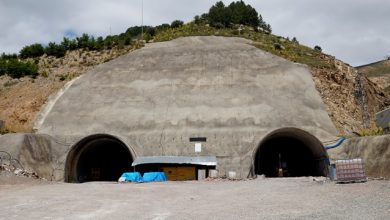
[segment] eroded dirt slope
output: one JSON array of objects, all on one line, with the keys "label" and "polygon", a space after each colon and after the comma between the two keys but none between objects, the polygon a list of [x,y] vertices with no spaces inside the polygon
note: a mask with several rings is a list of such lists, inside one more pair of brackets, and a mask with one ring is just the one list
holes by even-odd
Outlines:
[{"label": "eroded dirt slope", "polygon": [[128,52],[136,47],[128,47],[123,49],[118,49],[98,51],[93,51],[77,50],[68,52],[65,57],[61,58],[42,56],[39,61],[40,75],[35,79],[28,77],[24,77],[20,79],[13,79],[8,76],[0,76],[0,120],[5,121],[6,129],[11,132],[31,132],[35,118],[37,114],[48,99],[51,94],[54,94],[58,91],[70,80],[86,72],[97,65],[110,60]]}]

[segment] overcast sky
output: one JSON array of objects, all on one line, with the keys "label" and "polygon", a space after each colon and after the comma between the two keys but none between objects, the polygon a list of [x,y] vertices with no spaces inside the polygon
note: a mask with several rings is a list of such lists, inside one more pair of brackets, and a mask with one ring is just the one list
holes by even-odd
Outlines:
[{"label": "overcast sky", "polygon": [[[390,55],[390,0],[246,0],[245,2],[250,4],[262,15],[264,20],[271,25],[274,34],[286,37],[296,37],[300,43],[313,47],[317,45],[321,46],[324,52],[332,55],[354,66],[361,65],[384,59],[385,56]],[[10,53],[19,51],[23,46],[35,43],[46,44],[51,41],[60,42],[64,36],[80,35],[86,33],[96,36],[105,36],[111,33],[116,34],[123,32],[129,27],[141,24],[142,0],[64,0],[60,1],[46,0],[0,0],[0,52]],[[144,8],[144,25],[156,25],[170,22],[177,19],[187,22],[192,20],[194,16],[206,12],[217,1],[199,0],[143,0]],[[224,0],[226,5],[233,1]]]}]

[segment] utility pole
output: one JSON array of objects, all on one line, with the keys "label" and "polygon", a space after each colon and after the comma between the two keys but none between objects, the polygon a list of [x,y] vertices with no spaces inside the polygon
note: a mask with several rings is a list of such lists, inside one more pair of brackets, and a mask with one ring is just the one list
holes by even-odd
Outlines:
[{"label": "utility pole", "polygon": [[141,40],[143,40],[143,25],[144,27],[143,22],[143,0],[140,1],[142,2],[141,5],[142,3],[141,8]]}]

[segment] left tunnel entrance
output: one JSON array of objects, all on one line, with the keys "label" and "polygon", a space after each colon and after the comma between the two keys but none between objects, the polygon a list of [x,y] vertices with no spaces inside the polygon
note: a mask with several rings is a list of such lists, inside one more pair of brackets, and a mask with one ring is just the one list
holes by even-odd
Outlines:
[{"label": "left tunnel entrance", "polygon": [[93,181],[117,181],[123,172],[130,171],[133,158],[127,146],[120,140],[112,136],[99,134],[86,137],[73,146],[67,157],[65,173],[65,181],[79,183]]}]

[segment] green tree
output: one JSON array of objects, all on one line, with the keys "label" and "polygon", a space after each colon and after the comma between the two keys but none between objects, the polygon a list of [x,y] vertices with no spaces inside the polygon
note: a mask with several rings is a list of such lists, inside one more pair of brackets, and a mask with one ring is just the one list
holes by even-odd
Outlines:
[{"label": "green tree", "polygon": [[175,20],[171,23],[170,27],[173,28],[177,28],[183,25],[185,23],[183,21],[179,20]]},{"label": "green tree", "polygon": [[230,9],[225,7],[224,3],[221,1],[219,1],[209,9],[208,17],[210,25],[219,28],[224,27],[228,27],[230,26],[232,14]]},{"label": "green tree", "polygon": [[39,68],[38,65],[32,62],[26,62],[28,63],[24,63],[24,75],[26,75],[30,76],[34,78],[37,76],[38,76],[38,72]]},{"label": "green tree", "polygon": [[13,78],[20,78],[24,75],[22,71],[22,69],[20,63],[17,59],[10,59],[12,60],[8,60],[6,64],[6,68],[5,70],[7,74]]},{"label": "green tree", "polygon": [[272,30],[271,26],[264,21],[261,15],[259,15],[259,27],[264,31],[270,33],[272,32]]},{"label": "green tree", "polygon": [[320,46],[316,45],[314,48],[314,50],[319,51],[317,52],[322,52],[322,48]]},{"label": "green tree", "polygon": [[97,38],[96,41],[96,49],[98,50],[102,50],[104,47],[104,40],[102,36],[101,36]]},{"label": "green tree", "polygon": [[81,37],[77,37],[76,39],[77,43],[77,47],[81,49],[82,48],[84,49],[89,47],[90,43],[90,37],[87,33],[83,33]]},{"label": "green tree", "polygon": [[170,28],[170,24],[165,23],[160,25],[159,25],[155,27],[155,28],[157,32],[160,31],[166,30]]},{"label": "green tree", "polygon": [[18,55],[14,53],[12,54],[5,54],[4,51],[0,57],[1,61],[2,60],[17,59],[18,57]]},{"label": "green tree", "polygon": [[0,68],[2,68],[3,73],[6,73],[13,78],[20,78],[24,76],[30,76],[34,78],[38,75],[38,67],[35,63],[31,62],[28,62],[24,63],[16,59],[11,59],[4,62],[5,66],[1,67]]},{"label": "green tree", "polygon": [[156,28],[155,27],[147,26],[146,28],[145,26],[146,33],[150,34],[150,36],[155,36],[156,34]]},{"label": "green tree", "polygon": [[208,13],[204,13],[200,16],[200,20],[205,22],[209,22],[209,14]]},{"label": "green tree", "polygon": [[265,31],[269,33],[272,33],[272,29],[270,25],[271,24],[266,24],[264,28]]},{"label": "green tree", "polygon": [[67,50],[74,50],[78,49],[78,47],[76,39],[71,39],[64,37],[62,42],[61,43],[62,46]]},{"label": "green tree", "polygon": [[243,20],[243,24],[250,26],[252,26],[256,30],[260,23],[259,20],[259,16],[256,10],[249,5],[247,5],[246,13],[247,13]]},{"label": "green tree", "polygon": [[260,22],[259,15],[255,9],[251,6],[246,4],[242,1],[235,1],[237,2],[233,2],[227,7],[230,9],[231,13],[231,22],[234,24],[241,24],[249,26],[252,26],[256,30],[258,26],[259,28]]},{"label": "green tree", "polygon": [[118,36],[113,35],[115,36],[108,35],[110,36],[107,36],[104,40],[104,45],[106,49],[110,49],[117,45],[118,45],[119,42],[118,37]]},{"label": "green tree", "polygon": [[68,38],[64,37],[62,42],[60,43],[66,50],[70,50],[70,48],[71,40]]},{"label": "green tree", "polygon": [[64,46],[60,44],[61,45],[54,43],[56,42],[50,42],[46,48],[45,49],[45,53],[49,56],[53,56],[58,57],[56,58],[62,57],[66,54],[66,50]]},{"label": "green tree", "polygon": [[69,50],[74,50],[78,49],[78,47],[77,40],[75,39],[71,39],[73,40],[70,40],[69,46]]},{"label": "green tree", "polygon": [[236,1],[238,2],[232,2],[228,7],[231,11],[231,22],[235,24],[244,24],[244,19],[246,15],[247,11],[247,8],[244,2],[240,1]]},{"label": "green tree", "polygon": [[92,36],[90,36],[88,41],[87,42],[87,48],[90,50],[97,50],[96,41],[94,37]]},{"label": "green tree", "polygon": [[42,45],[37,43],[36,43],[34,44],[33,44],[23,47],[21,51],[20,52],[20,57],[25,58],[33,58],[42,56],[44,53],[44,49]]},{"label": "green tree", "polygon": [[6,73],[7,64],[6,60],[2,59],[0,59],[0,76],[3,75],[7,74]]},{"label": "green tree", "polygon": [[137,36],[141,35],[142,30],[142,26],[133,26],[135,27],[131,27],[127,29],[125,33],[132,38],[139,37]]},{"label": "green tree", "polygon": [[124,45],[126,45],[127,46],[132,44],[132,39],[130,37],[126,37],[124,40]]},{"label": "green tree", "polygon": [[66,50],[74,50],[78,49],[78,45],[76,39],[71,39],[64,37],[62,42],[60,43],[65,49]]},{"label": "green tree", "polygon": [[200,16],[195,16],[194,21],[197,24],[208,23],[212,26],[218,28],[228,28],[235,24],[240,24],[253,27],[256,31],[260,28],[267,32],[272,32],[271,26],[264,21],[261,16],[251,5],[247,4],[243,1],[236,1],[231,3],[226,7],[222,1],[219,1],[209,9],[209,12]]},{"label": "green tree", "polygon": [[201,22],[200,16],[198,15],[197,14],[194,18],[194,23],[196,24],[200,24]]}]

